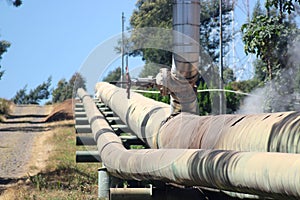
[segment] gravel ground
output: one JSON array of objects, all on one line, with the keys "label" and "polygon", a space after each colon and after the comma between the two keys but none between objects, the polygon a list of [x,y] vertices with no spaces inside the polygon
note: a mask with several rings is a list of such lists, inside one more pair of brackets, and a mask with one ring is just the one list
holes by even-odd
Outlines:
[{"label": "gravel ground", "polygon": [[33,105],[29,105],[27,106],[15,106],[11,114],[4,123],[0,123],[0,187],[7,184],[16,182],[20,178],[26,175],[27,171],[28,163],[31,157],[32,146],[34,142],[35,137],[40,133],[49,130],[49,129],[43,122],[45,118],[51,111],[50,107],[45,107]]}]

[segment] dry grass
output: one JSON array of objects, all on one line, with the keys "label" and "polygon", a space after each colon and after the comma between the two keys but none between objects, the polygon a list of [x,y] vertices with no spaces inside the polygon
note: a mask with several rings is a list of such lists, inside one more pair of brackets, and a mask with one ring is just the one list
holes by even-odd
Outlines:
[{"label": "dry grass", "polygon": [[41,200],[56,199],[97,199],[97,170],[100,166],[100,164],[75,164],[75,153],[76,149],[75,142],[75,131],[73,126],[66,126],[53,128],[52,135],[46,143],[45,145],[52,145],[52,150],[49,156],[45,170],[33,176],[28,176],[27,180],[20,181],[17,185],[4,192],[1,199],[37,199]]},{"label": "dry grass", "polygon": [[53,105],[53,109],[52,111],[45,120],[47,122],[52,122],[64,120],[68,120],[73,119],[74,115],[73,110],[73,104],[75,101],[75,99],[68,99],[63,102],[56,104]]}]

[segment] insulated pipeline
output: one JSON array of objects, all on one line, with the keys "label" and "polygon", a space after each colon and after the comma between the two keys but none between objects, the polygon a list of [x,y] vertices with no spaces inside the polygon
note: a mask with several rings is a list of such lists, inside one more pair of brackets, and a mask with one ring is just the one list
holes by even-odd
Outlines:
[{"label": "insulated pipeline", "polygon": [[173,118],[162,125],[162,123],[170,114],[167,104],[155,101],[133,92],[131,99],[127,99],[125,90],[103,82],[96,85],[97,97],[114,111],[129,127],[137,136],[148,144],[152,148],[169,148],[212,149],[247,151],[272,152],[300,153],[300,112],[288,112],[264,114],[244,115],[228,115],[206,116],[199,116],[187,113],[182,113]]},{"label": "insulated pipeline", "polygon": [[[263,196],[279,198],[291,197],[300,198],[300,154],[273,153],[265,152],[246,152],[222,150],[179,149],[156,149],[128,150],[124,148],[120,139],[113,131],[100,112],[89,95],[83,90],[79,88],[78,95],[82,100],[88,117],[101,159],[111,174],[124,179],[147,180],[159,180],[167,182],[172,182],[188,186],[201,186],[231,191],[254,194]],[[138,123],[140,122],[134,118],[129,118],[129,120]],[[110,94],[116,94],[120,92],[112,90]],[[102,92],[98,90],[98,95]],[[182,138],[176,138],[177,141]],[[139,102],[142,104],[146,102]]]}]

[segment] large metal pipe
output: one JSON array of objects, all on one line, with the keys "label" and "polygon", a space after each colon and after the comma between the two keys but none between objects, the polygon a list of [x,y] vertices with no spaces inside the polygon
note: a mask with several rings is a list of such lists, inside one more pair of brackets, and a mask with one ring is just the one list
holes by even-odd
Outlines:
[{"label": "large metal pipe", "polygon": [[186,113],[181,114],[168,121],[162,125],[162,123],[170,114],[167,104],[155,101],[136,93],[132,93],[131,99],[127,99],[125,90],[103,82],[96,85],[96,95],[103,102],[108,105],[135,134],[152,148],[179,148],[202,149],[219,149],[228,150],[272,152],[300,153],[300,112],[289,112],[264,114],[246,115],[229,115],[207,116],[199,116]]},{"label": "large metal pipe", "polygon": [[[175,0],[173,4],[173,28],[174,32],[173,37],[173,45],[174,49],[173,58],[173,63],[171,71],[172,75],[172,78],[179,82],[183,82],[183,83],[187,81],[190,85],[190,90],[194,90],[198,88],[194,86],[199,79],[198,64],[199,66],[199,43],[200,35],[199,37],[200,17],[200,0]],[[183,112],[187,112],[198,113],[197,98],[195,93],[187,97],[187,91],[182,91],[179,93],[184,93],[184,98],[182,98],[182,95],[171,92],[172,96],[172,101],[171,105],[173,110],[179,109]],[[188,40],[187,37],[192,38]]]},{"label": "large metal pipe", "polygon": [[125,90],[104,82],[96,84],[96,95],[99,99],[113,110],[119,117],[138,137],[152,148],[156,148],[157,134],[158,133],[162,123],[170,114],[170,110],[169,105],[146,98],[139,94],[132,92],[130,99],[127,99],[127,94]]},{"label": "large metal pipe", "polygon": [[173,3],[173,61],[171,70],[164,73],[162,70],[157,77],[157,83],[166,87],[170,91],[171,97],[171,113],[175,115],[181,112],[198,113],[197,98],[195,92],[199,78],[198,66],[199,64],[199,41],[200,11],[200,0],[174,0]]},{"label": "large metal pipe", "polygon": [[[124,179],[147,180],[159,180],[167,182],[172,182],[188,186],[201,186],[239,192],[275,197],[300,197],[300,174],[298,173],[300,168],[300,154],[294,154],[275,153],[257,152],[245,152],[221,150],[174,149],[157,149],[127,150],[124,148],[120,139],[113,131],[102,114],[98,110],[90,96],[83,90],[79,88],[78,93],[83,102],[95,139],[101,159],[111,174]],[[115,94],[121,93],[113,89],[111,92]],[[131,118],[132,121],[139,122],[136,118]],[[149,117],[153,117],[150,113]],[[108,87],[110,85],[104,84]]]}]

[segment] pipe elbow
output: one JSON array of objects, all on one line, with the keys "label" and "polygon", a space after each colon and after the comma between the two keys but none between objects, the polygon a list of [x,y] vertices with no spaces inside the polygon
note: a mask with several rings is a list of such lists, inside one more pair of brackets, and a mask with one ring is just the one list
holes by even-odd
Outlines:
[{"label": "pipe elbow", "polygon": [[164,95],[170,94],[171,96],[171,115],[173,115],[177,114],[181,112],[187,112],[195,114],[198,114],[197,95],[196,96],[197,84],[198,80],[200,80],[200,75],[198,71],[197,74],[193,80],[193,81],[186,80],[185,77],[178,74],[172,72],[168,69],[166,68],[162,68],[161,70],[160,68],[160,72],[156,77],[156,82],[160,87],[161,94]]}]

